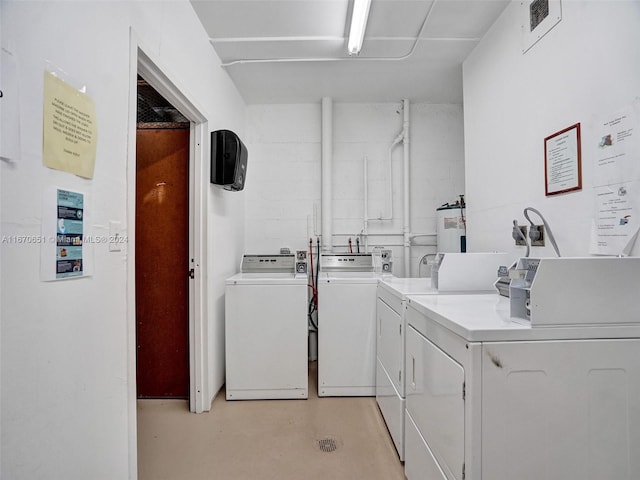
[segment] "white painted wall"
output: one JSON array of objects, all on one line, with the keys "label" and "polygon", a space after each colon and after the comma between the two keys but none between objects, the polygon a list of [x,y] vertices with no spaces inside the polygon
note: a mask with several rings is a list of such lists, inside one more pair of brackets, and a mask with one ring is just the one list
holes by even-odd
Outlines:
[{"label": "white painted wall", "polygon": [[[2,47],[14,54],[19,80],[19,157],[0,162],[2,235],[38,236],[41,232],[41,193],[48,185],[87,192],[90,197],[91,223],[94,235],[106,234],[109,220],[116,220],[127,226],[127,173],[128,119],[130,65],[130,29],[168,77],[207,116],[210,129],[229,128],[244,136],[245,105],[224,71],[188,1],[74,2],[0,1]],[[135,380],[130,375],[136,351],[129,351],[131,326],[127,322],[127,252],[110,253],[104,244],[94,246],[94,277],[43,284],[39,279],[40,247],[3,241],[1,273],[2,349],[1,365],[2,451],[1,477],[12,480],[61,479],[119,479],[136,477]],[[72,81],[85,85],[97,108],[98,145],[95,178],[88,180],[42,167],[42,130],[43,72],[48,63],[64,71]],[[212,396],[224,381],[223,307],[224,279],[236,272],[244,241],[244,193],[232,193],[207,185],[209,264],[205,267],[209,297],[207,336],[213,357],[208,367]]]},{"label": "white painted wall", "polygon": [[[520,2],[512,2],[464,64],[464,91],[466,175],[468,243],[471,251],[496,249],[523,256],[525,247],[515,247],[511,235],[512,219],[524,224],[523,207],[535,207],[547,218],[564,256],[588,256],[592,219],[594,215],[593,148],[600,139],[594,127],[597,118],[632,104],[640,94],[640,1],[584,1],[562,0],[562,21],[523,56],[521,49],[520,24]],[[544,138],[577,122],[581,122],[583,186],[582,191],[546,197],[544,179]],[[532,249],[532,256],[555,256],[554,250],[548,245]],[[638,241],[631,255],[640,255],[640,245]]]},{"label": "white painted wall", "polygon": [[[277,252],[283,245],[293,250],[308,248],[309,238],[321,233],[321,104],[292,105],[253,105],[248,107],[248,139],[250,151],[250,162],[247,175],[246,234],[246,249],[251,252]],[[364,156],[369,160],[368,174],[369,217],[388,217],[388,148],[402,129],[403,117],[402,102],[385,104],[333,103],[333,137],[334,141],[333,174],[334,251],[347,251],[349,237],[356,252],[356,236],[363,230],[364,192]],[[464,161],[462,105],[415,104],[410,107],[411,207],[411,232],[435,234],[435,209],[444,203],[456,201],[458,195],[464,193]],[[393,220],[369,221],[370,247],[378,244],[394,250],[394,270],[397,275],[404,275],[402,241],[403,211],[402,144],[393,149]],[[435,247],[417,246],[412,249],[411,276],[418,276],[418,260],[426,253],[435,252]],[[434,237],[417,239],[418,243],[436,242]]]}]

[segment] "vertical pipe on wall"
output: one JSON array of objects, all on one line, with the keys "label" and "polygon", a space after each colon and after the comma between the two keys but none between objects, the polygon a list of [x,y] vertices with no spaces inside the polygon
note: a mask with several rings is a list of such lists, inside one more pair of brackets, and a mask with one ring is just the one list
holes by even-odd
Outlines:
[{"label": "vertical pipe on wall", "polygon": [[322,103],[321,162],[321,224],[322,250],[325,252],[331,252],[333,248],[332,241],[332,158],[333,146],[332,101],[331,97],[322,97]]},{"label": "vertical pipe on wall", "polygon": [[364,203],[363,208],[364,212],[363,217],[363,227],[362,234],[364,241],[364,252],[367,253],[368,251],[368,224],[369,220],[368,215],[368,157],[364,155],[363,164],[364,190],[363,195]]},{"label": "vertical pipe on wall", "polygon": [[408,99],[403,99],[404,118],[403,127],[403,150],[404,156],[403,160],[404,188],[404,217],[403,228],[404,250],[404,277],[411,277],[411,259],[410,216],[410,173],[409,150],[410,146],[409,125],[409,109],[410,107]]}]

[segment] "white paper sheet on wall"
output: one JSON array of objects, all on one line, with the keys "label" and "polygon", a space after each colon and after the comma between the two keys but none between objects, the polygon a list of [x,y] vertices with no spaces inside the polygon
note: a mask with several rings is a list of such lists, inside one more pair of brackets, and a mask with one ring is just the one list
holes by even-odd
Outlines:
[{"label": "white paper sheet on wall", "polygon": [[96,120],[96,112],[93,99],[50,72],[44,71],[43,119],[43,164],[50,168],[64,171],[75,174],[84,178],[93,178],[95,165],[97,133]]},{"label": "white paper sheet on wall", "polygon": [[595,197],[590,248],[590,253],[598,255],[629,255],[634,245],[640,229],[640,102],[637,100],[629,106],[609,114],[600,116],[594,123],[596,132],[589,146],[593,157],[593,182]]},{"label": "white paper sheet on wall", "polygon": [[597,130],[597,142],[593,142],[590,146],[594,154],[594,175],[593,186],[596,187],[632,181],[640,179],[640,106],[637,102],[631,106],[602,117],[595,123]]},{"label": "white paper sheet on wall", "polygon": [[0,158],[5,161],[12,162],[18,162],[20,154],[20,120],[19,97],[19,85],[16,59],[14,54],[3,48],[0,52],[1,69],[0,82],[0,92],[2,92],[0,100],[0,135],[2,139],[0,143]]},{"label": "white paper sheet on wall", "polygon": [[593,221],[590,250],[590,254],[601,255],[629,255],[634,245],[640,229],[639,217],[640,209],[640,181],[636,181],[599,187],[595,188],[596,215]]}]

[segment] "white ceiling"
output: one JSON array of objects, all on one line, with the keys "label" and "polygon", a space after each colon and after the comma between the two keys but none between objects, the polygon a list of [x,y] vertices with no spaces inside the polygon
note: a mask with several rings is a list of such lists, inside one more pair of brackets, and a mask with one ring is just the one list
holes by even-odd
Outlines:
[{"label": "white ceiling", "polygon": [[443,103],[462,103],[462,63],[511,0],[372,0],[363,48],[359,56],[351,57],[347,54],[348,26],[353,0],[190,0],[209,36],[212,46],[247,103],[297,103],[316,102],[325,96],[341,102],[391,102],[406,98],[414,102]]}]

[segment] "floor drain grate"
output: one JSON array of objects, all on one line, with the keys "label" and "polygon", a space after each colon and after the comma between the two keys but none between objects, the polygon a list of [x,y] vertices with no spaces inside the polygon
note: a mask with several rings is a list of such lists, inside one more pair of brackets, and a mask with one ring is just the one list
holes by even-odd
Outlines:
[{"label": "floor drain grate", "polygon": [[318,440],[318,445],[320,450],[328,453],[337,450],[338,446],[336,441],[332,438],[324,438]]}]

